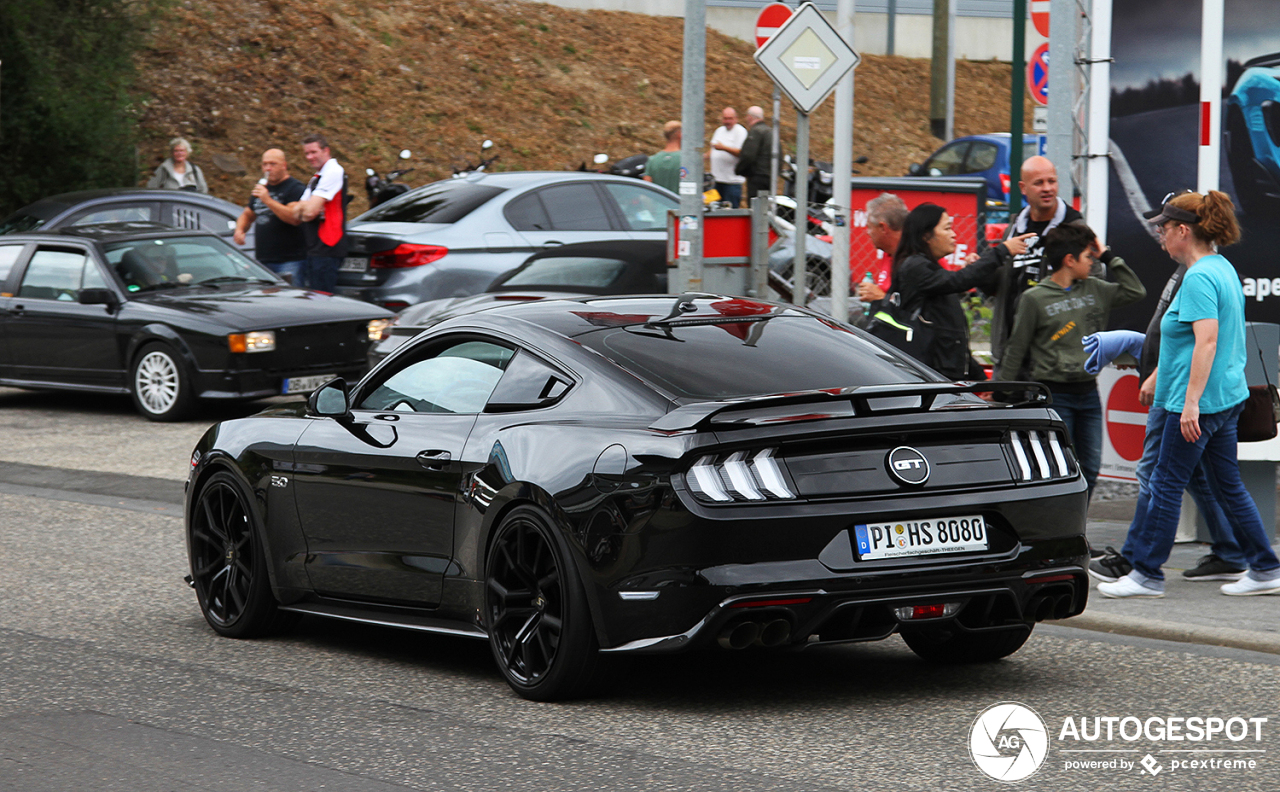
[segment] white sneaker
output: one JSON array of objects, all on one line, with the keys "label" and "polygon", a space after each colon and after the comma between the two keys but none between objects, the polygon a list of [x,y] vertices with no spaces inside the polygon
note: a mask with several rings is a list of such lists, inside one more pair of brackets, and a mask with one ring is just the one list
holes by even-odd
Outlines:
[{"label": "white sneaker", "polygon": [[1098,592],[1109,598],[1163,598],[1165,595],[1164,591],[1146,586],[1133,578],[1132,573],[1121,577],[1112,583],[1099,583],[1097,587]]},{"label": "white sneaker", "polygon": [[1221,586],[1221,593],[1232,596],[1252,596],[1257,595],[1280,594],[1280,579],[1264,580],[1255,580],[1247,575],[1236,582]]}]

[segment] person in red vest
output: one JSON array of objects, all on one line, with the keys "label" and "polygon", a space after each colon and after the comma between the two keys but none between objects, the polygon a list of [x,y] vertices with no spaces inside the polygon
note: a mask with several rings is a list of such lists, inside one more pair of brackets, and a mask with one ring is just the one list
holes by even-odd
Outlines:
[{"label": "person in red vest", "polygon": [[306,258],[300,274],[302,287],[331,293],[336,286],[338,270],[349,249],[349,244],[345,229],[345,209],[347,201],[347,180],[345,172],[337,160],[332,157],[329,145],[323,135],[313,133],[302,139],[304,158],[315,171],[299,201],[292,205],[302,225],[306,244]]}]

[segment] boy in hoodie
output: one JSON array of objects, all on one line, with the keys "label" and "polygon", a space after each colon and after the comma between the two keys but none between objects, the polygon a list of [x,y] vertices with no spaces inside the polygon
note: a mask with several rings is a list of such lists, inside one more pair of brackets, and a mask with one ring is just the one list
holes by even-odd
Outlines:
[{"label": "boy in hoodie", "polygon": [[[1146,297],[1145,287],[1123,260],[1101,245],[1093,231],[1079,221],[1062,224],[1047,233],[1044,239],[1045,264],[1052,273],[1022,294],[998,373],[998,380],[1017,380],[1020,371],[1028,370],[1030,378],[1046,386],[1052,394],[1053,406],[1065,423],[1078,460],[1092,494],[1101,462],[1102,411],[1094,376],[1085,371],[1086,354],[1082,342],[1084,336],[1106,329],[1110,309],[1134,303]],[[1095,257],[1106,265],[1117,281],[1111,282],[1090,276]]]}]

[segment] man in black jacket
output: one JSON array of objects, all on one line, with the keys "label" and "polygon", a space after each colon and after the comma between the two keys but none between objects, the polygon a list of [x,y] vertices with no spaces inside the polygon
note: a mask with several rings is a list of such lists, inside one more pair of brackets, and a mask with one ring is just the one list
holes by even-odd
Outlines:
[{"label": "man in black jacket", "polygon": [[738,175],[746,177],[746,193],[744,197],[746,204],[761,191],[771,193],[773,189],[771,182],[771,160],[772,138],[770,126],[764,123],[764,110],[758,106],[752,106],[747,109],[743,124],[748,128],[748,135],[741,148],[735,171]]}]

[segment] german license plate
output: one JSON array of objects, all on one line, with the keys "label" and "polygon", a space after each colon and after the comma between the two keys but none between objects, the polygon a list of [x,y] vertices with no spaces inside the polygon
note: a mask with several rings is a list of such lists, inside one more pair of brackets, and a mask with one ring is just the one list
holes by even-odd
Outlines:
[{"label": "german license plate", "polygon": [[369,264],[369,259],[364,257],[345,257],[338,271],[347,272],[367,272]]},{"label": "german license plate", "polygon": [[308,393],[316,389],[335,376],[331,374],[317,375],[287,378],[283,380],[282,389],[282,394]]},{"label": "german license plate", "polygon": [[964,552],[990,549],[984,519],[980,516],[965,516],[930,520],[907,520],[885,523],[855,525],[856,551],[860,560],[870,560]]}]

